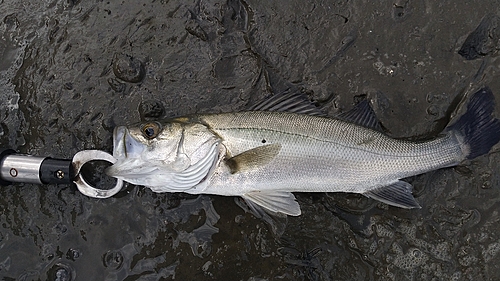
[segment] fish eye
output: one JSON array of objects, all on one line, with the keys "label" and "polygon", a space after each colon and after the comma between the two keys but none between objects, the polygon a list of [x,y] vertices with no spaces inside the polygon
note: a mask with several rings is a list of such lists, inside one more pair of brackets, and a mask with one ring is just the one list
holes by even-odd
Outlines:
[{"label": "fish eye", "polygon": [[147,123],[142,126],[141,131],[145,138],[150,139],[157,137],[161,130],[161,126],[157,123],[155,122],[151,122],[153,123]]}]

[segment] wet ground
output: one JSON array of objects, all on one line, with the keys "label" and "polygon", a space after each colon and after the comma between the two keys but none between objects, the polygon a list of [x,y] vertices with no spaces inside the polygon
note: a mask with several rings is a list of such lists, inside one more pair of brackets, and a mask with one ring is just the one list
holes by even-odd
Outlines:
[{"label": "wet ground", "polygon": [[[500,101],[499,57],[500,43],[498,1],[305,1],[17,1],[0,1],[0,145],[31,154],[67,158],[84,149],[112,150],[113,127],[143,120],[197,113],[242,110],[273,92],[303,91],[331,114],[351,108],[361,95],[367,95],[381,121],[393,137],[429,136],[443,128],[460,97],[488,84]],[[83,196],[72,186],[18,184],[0,188],[0,276],[5,280],[486,280],[500,277],[500,185],[498,146],[489,154],[455,168],[445,169],[406,179],[414,185],[416,198],[423,208],[415,211],[395,208],[352,194],[297,194],[303,215],[271,225],[244,211],[235,198],[178,194],[156,194],[142,187],[130,186],[111,199],[99,200]]]}]

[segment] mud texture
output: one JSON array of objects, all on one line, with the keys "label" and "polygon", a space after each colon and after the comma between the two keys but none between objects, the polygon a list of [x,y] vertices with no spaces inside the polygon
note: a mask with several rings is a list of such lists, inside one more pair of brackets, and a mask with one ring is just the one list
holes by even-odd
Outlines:
[{"label": "mud texture", "polygon": [[[7,1],[0,1],[0,146],[35,155],[69,158],[82,149],[112,150],[113,127],[140,121],[196,113],[242,110],[271,93],[303,91],[332,115],[349,109],[364,94],[370,99],[379,119],[392,137],[414,138],[429,137],[443,129],[460,99],[487,84],[500,102],[498,1],[200,1]],[[130,185],[111,199],[99,200],[82,196],[74,186],[17,184],[0,188],[0,280],[454,280],[496,280],[500,274],[500,158],[497,146],[491,153],[453,168],[436,171],[408,179],[423,209],[407,210],[395,208],[352,194],[297,194],[303,215],[269,223],[243,211],[237,198],[210,196],[195,197],[184,194],[156,194],[147,189]]]}]

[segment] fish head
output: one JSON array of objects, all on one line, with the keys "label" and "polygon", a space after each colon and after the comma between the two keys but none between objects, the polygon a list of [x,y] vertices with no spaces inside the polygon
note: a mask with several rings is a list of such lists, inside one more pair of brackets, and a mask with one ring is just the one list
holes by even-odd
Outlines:
[{"label": "fish head", "polygon": [[148,122],[132,126],[120,126],[115,128],[113,136],[113,156],[118,160],[105,171],[108,175],[134,184],[147,186],[158,192],[167,192],[184,191],[198,184],[207,177],[207,173],[213,168],[218,157],[218,147],[220,139],[205,126],[197,123],[182,122],[175,120],[167,122]]}]

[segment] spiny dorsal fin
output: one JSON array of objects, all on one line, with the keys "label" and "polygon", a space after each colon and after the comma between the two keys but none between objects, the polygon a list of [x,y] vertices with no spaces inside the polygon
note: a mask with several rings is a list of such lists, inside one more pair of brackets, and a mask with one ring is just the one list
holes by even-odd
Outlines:
[{"label": "spiny dorsal fin", "polygon": [[317,116],[325,116],[327,115],[323,112],[311,102],[305,94],[294,92],[290,93],[278,94],[271,97],[263,100],[253,106],[248,110],[253,111],[268,111],[287,112]]},{"label": "spiny dorsal fin", "polygon": [[368,100],[364,98],[364,100],[360,102],[350,110],[335,116],[336,118],[362,126],[382,132],[384,131],[378,119],[377,118],[375,113],[371,107]]},{"label": "spiny dorsal fin", "polygon": [[416,201],[412,194],[412,185],[406,182],[402,181],[395,182],[397,183],[386,186],[376,188],[364,193],[365,196],[369,197],[390,205],[408,209],[415,208],[421,208],[419,204]]},{"label": "spiny dorsal fin", "polygon": [[232,174],[239,172],[247,170],[251,170],[256,168],[261,167],[269,163],[278,154],[281,149],[281,144],[270,144],[257,147],[243,152],[233,157],[226,160],[226,163],[230,169]]}]

